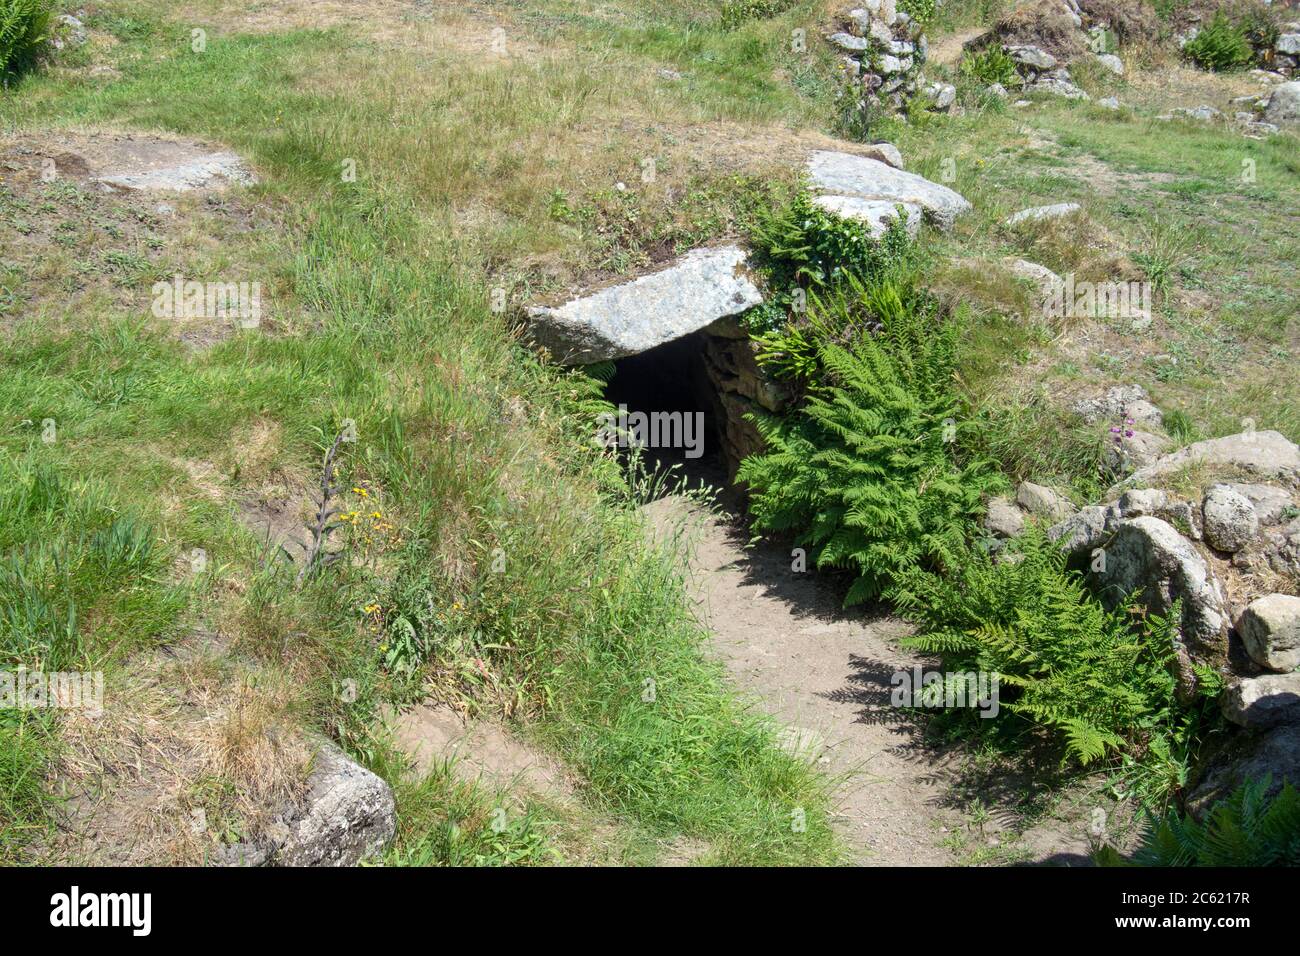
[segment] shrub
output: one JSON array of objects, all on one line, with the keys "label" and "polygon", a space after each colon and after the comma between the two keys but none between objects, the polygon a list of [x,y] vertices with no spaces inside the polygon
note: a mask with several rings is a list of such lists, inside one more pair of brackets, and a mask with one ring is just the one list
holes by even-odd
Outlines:
[{"label": "shrub", "polygon": [[897,270],[909,261],[913,246],[900,216],[879,239],[873,238],[867,226],[859,221],[834,215],[816,205],[807,191],[800,191],[788,203],[761,214],[751,233],[756,265],[763,271],[770,291],[767,302],[746,315],[746,323],[754,333],[781,328],[796,308],[794,299],[800,289],[803,295],[829,293],[839,290],[851,275],[866,281]]},{"label": "shrub", "polygon": [[1203,824],[1172,810],[1161,819],[1151,821],[1142,844],[1129,862],[1120,858],[1113,848],[1105,847],[1094,856],[1098,864],[1172,867],[1193,866],[1300,866],[1300,792],[1288,782],[1271,798],[1266,796],[1272,781],[1266,777],[1262,780],[1244,784],[1212,808]]},{"label": "shrub", "polygon": [[877,597],[908,569],[946,567],[959,554],[981,511],[982,495],[1001,481],[985,461],[962,461],[964,417],[954,380],[956,334],[951,323],[937,321],[931,311],[910,306],[911,296],[883,288],[889,282],[863,283],[851,280],[852,292],[816,306],[818,322],[840,328],[854,328],[851,307],[875,300],[880,331],[856,334],[847,346],[821,340],[814,345],[825,380],[811,385],[805,405],[787,418],[753,417],[768,450],[743,462],[737,476],[752,492],[750,506],[756,529],[774,532],[795,531],[798,544],[810,546],[818,568],[845,568],[857,574],[844,599],[847,606]]},{"label": "shrub", "polygon": [[1000,84],[1007,88],[1017,83],[1018,77],[1015,61],[997,45],[992,45],[982,50],[966,54],[960,64],[960,74],[983,85]]},{"label": "shrub", "polygon": [[1244,28],[1235,24],[1221,10],[1216,12],[1214,17],[1184,48],[1185,55],[1202,68],[1214,71],[1226,71],[1241,68],[1252,61],[1254,54]]},{"label": "shrub", "polygon": [[[975,719],[967,711],[952,717],[973,721],[972,729],[1003,745],[1012,745],[1032,729],[1047,729],[1068,758],[1084,766],[1124,754],[1146,757],[1156,740],[1167,741],[1183,734],[1184,720],[1175,699],[1175,683],[1171,669],[1177,612],[1164,617],[1143,614],[1135,600],[1108,611],[1090,594],[1081,575],[1066,568],[1066,554],[1032,526],[1014,546],[1018,554],[1008,561],[971,546],[949,564],[947,575],[937,576],[914,567],[899,575],[890,595],[900,610],[919,625],[919,632],[903,642],[922,651],[939,654],[947,671],[982,671],[1001,675],[1000,707],[1019,720]],[[1170,748],[1161,744],[1156,750],[1167,755]]]},{"label": "shrub", "polygon": [[735,29],[750,21],[770,18],[784,11],[793,5],[794,0],[726,0],[721,11],[721,24],[726,29]]},{"label": "shrub", "polygon": [[0,74],[16,73],[28,67],[38,54],[48,36],[51,22],[51,0],[0,0]]}]

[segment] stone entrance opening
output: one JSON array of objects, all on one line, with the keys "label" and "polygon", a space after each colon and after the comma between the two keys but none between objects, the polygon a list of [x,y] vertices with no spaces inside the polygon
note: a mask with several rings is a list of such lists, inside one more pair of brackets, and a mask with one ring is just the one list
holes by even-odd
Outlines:
[{"label": "stone entrance opening", "polygon": [[753,343],[733,319],[723,319],[699,331],[615,362],[616,373],[606,390],[606,398],[625,412],[624,428],[640,428],[647,464],[661,470],[677,465],[692,484],[699,482],[730,491],[741,460],[762,448],[756,427],[745,416],[754,411],[780,412],[786,408],[790,397],[760,371],[754,359]]},{"label": "stone entrance opening", "polygon": [[678,472],[694,484],[725,486],[730,478],[721,438],[723,407],[708,374],[705,353],[707,346],[705,333],[697,332],[615,362],[616,371],[606,390],[606,398],[619,409],[619,426],[641,441],[647,469],[654,473],[679,465]]}]

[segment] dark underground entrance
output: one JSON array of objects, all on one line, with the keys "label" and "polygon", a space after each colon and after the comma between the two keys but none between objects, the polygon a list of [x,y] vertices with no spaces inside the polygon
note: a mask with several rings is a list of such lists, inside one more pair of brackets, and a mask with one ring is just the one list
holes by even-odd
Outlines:
[{"label": "dark underground entrance", "polygon": [[641,452],[647,473],[660,475],[671,474],[685,479],[690,487],[710,486],[720,489],[729,488],[731,478],[722,442],[724,428],[722,402],[709,375],[706,354],[708,346],[704,332],[695,332],[647,351],[615,361],[615,372],[606,389],[606,397],[620,412],[619,426],[633,432],[631,439],[645,442]]},{"label": "dark underground entrance", "polygon": [[606,399],[620,409],[619,427],[639,428],[644,465],[649,473],[686,479],[688,487],[708,486],[721,490],[720,503],[729,508],[740,510],[742,491],[733,482],[741,459],[760,448],[757,430],[744,416],[753,411],[780,410],[782,397],[775,385],[760,372],[754,360],[750,338],[732,321],[719,323],[614,363],[616,372],[606,388]]}]

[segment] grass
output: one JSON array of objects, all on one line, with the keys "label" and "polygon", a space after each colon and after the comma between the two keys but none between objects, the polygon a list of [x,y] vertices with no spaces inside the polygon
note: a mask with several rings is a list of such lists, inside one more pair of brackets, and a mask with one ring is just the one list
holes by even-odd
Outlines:
[{"label": "grass", "polygon": [[[822,6],[806,3],[728,31],[705,0],[591,5],[555,0],[476,13],[451,6],[391,22],[292,5],[268,22],[241,6],[206,0],[174,12],[146,0],[112,0],[86,19],[116,43],[92,44],[15,83],[0,105],[7,136],[103,127],[164,131],[225,143],[251,159],[263,184],[213,205],[177,198],[174,217],[61,180],[29,189],[0,182],[0,218],[14,242],[0,257],[0,495],[17,519],[0,524],[5,660],[115,669],[203,631],[227,635],[232,653],[288,677],[298,719],[328,731],[395,782],[403,816],[392,862],[546,862],[583,855],[566,844],[562,815],[542,806],[499,832],[485,826],[493,799],[439,776],[411,783],[371,732],[376,704],[436,689],[525,726],[577,770],[593,813],[621,817],[635,847],[685,837],[708,843],[710,862],[833,862],[824,780],[775,747],[772,727],[734,702],[702,651],[672,556],[646,550],[626,480],[586,442],[595,396],[589,381],[550,370],[518,344],[512,322],[525,299],[646,265],[683,247],[742,232],[758,210],[787,191],[798,156],[832,117],[831,55],[809,30],[809,55],[790,50],[790,30],[824,20]],[[999,421],[993,451],[1015,477],[1056,478],[1086,496],[1097,447],[1045,401],[1007,402],[1024,380],[1048,396],[1135,379],[1148,387],[1185,434],[1221,435],[1246,417],[1300,439],[1294,302],[1299,163],[1291,136],[1255,142],[1224,128],[1155,121],[1155,97],[1136,77],[1118,92],[1135,106],[1120,115],[1085,105],[1040,104],[1025,113],[997,105],[910,125],[883,119],[871,134],[898,143],[910,169],[937,180],[951,159],[956,188],[976,204],[951,237],[929,236],[934,258],[1023,256],[1084,275],[1131,267],[1167,288],[1149,336],[1099,327],[1086,351],[1071,343],[1083,330],[1021,323],[1027,290],[996,277],[959,272],[940,281],[947,295],[968,299],[961,377],[975,407]],[[341,533],[355,557],[295,589],[292,571],[239,516],[248,501],[301,498],[343,421],[355,421],[359,439],[343,456],[344,502],[363,522]],[[61,759],[61,720],[45,713],[0,725],[0,859],[40,842],[51,809],[43,783]],[[179,271],[201,279],[261,280],[270,315],[263,327],[193,350],[148,311],[148,283]],[[1087,207],[1073,230],[1011,233],[998,225],[1015,208],[1068,199]],[[988,21],[996,4],[945,5],[938,16],[955,27]],[[493,55],[490,30],[504,28],[509,56]],[[199,788],[221,793],[241,777],[232,772]],[[195,24],[209,31],[205,53],[189,47]],[[645,678],[659,688],[654,702],[640,699]],[[506,292],[506,312],[490,308],[495,289]],[[201,573],[188,560],[197,547],[208,557]],[[802,808],[808,830],[789,827]],[[339,175],[355,159],[356,182]]]},{"label": "grass", "polygon": [[[143,4],[113,4],[104,16],[121,42],[112,50],[121,78],[102,90],[52,71],[4,101],[10,127],[93,127],[105,123],[227,141],[250,157],[264,180],[253,196],[276,230],[225,230],[247,204],[235,198],[223,209],[178,205],[177,223],[144,253],[117,227],[75,232],[67,262],[95,265],[69,284],[59,270],[14,282],[17,315],[3,343],[5,421],[57,421],[58,441],[44,444],[36,424],[2,437],[17,475],[5,484],[31,504],[23,525],[6,524],[5,548],[25,573],[68,577],[33,614],[63,613],[62,595],[76,600],[78,664],[117,666],[209,630],[228,635],[233,653],[289,677],[293,711],[398,780],[370,731],[374,708],[415,692],[409,672],[390,667],[398,620],[416,621],[413,664],[418,671],[485,710],[532,726],[587,782],[585,798],[657,840],[683,835],[706,842],[719,863],[824,862],[836,858],[823,780],[775,745],[775,729],[731,698],[700,650],[703,634],[686,610],[676,558],[646,551],[635,505],[621,476],[589,446],[593,386],[545,367],[515,343],[509,317],[490,309],[492,286],[545,284],[547,268],[572,269],[588,254],[699,240],[727,229],[754,202],[751,180],[726,178],[698,182],[684,214],[671,191],[689,179],[671,154],[660,164],[661,184],[638,193],[637,227],[611,245],[599,232],[605,195],[616,178],[632,181],[641,154],[635,130],[620,145],[591,148],[598,117],[641,112],[686,124],[697,119],[779,118],[791,101],[733,111],[735,93],[718,83],[659,106],[657,81],[619,82],[627,63],[571,60],[565,50],[530,51],[508,67],[471,60],[469,68],[448,49],[395,50],[378,59],[368,43],[335,31],[209,36],[207,52],[193,54],[179,29]],[[268,494],[303,494],[322,453],[347,419],[359,439],[342,457],[346,506],[382,508],[383,522],[344,531],[353,558],[295,588],[292,569],[237,519],[243,503]],[[274,292],[267,332],[242,332],[200,351],[188,349],[146,311],[148,283],[176,269],[216,278],[259,279]],[[403,832],[394,861],[427,862],[544,862],[550,858],[532,823],[467,838],[449,822],[468,814],[471,798],[445,779],[402,789]],[[32,780],[59,766],[28,730],[5,751],[13,793],[0,823],[8,836],[39,825]],[[196,793],[270,785],[230,770],[193,782]],[[573,198],[589,227],[558,225],[546,200],[558,191]],[[74,190],[68,194],[112,225],[118,209]],[[40,200],[9,190],[15,216],[40,214]],[[339,181],[342,159],[356,158],[357,183]],[[206,554],[206,570],[194,573],[186,561],[196,547]],[[20,558],[25,541],[42,540],[47,550]],[[641,698],[644,678],[660,688],[653,703]],[[794,811],[804,811],[806,830],[790,826]],[[212,230],[224,235],[218,247],[199,237]]]}]

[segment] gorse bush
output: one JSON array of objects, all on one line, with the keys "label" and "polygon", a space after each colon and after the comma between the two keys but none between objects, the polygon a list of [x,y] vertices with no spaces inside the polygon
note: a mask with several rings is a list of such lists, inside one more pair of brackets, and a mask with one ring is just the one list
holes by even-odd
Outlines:
[{"label": "gorse bush", "polygon": [[0,0],[0,74],[11,74],[28,67],[36,57],[49,34],[52,12],[50,0]]},{"label": "gorse bush", "polygon": [[1185,55],[1200,67],[1214,71],[1226,71],[1241,68],[1252,61],[1254,54],[1245,27],[1233,23],[1222,10],[1216,12],[1214,17],[1184,48]]},{"label": "gorse bush", "polygon": [[857,574],[845,597],[846,606],[876,598],[909,568],[944,568],[958,555],[982,510],[981,497],[1001,481],[985,461],[962,461],[964,417],[954,380],[956,329],[927,310],[902,306],[909,297],[854,280],[855,293],[815,304],[821,321],[839,328],[853,328],[852,304],[879,299],[897,304],[878,315],[879,332],[859,334],[845,346],[820,340],[815,347],[824,380],[811,384],[805,404],[789,418],[754,417],[768,451],[744,460],[737,476],[752,492],[750,505],[756,529],[772,532],[795,531],[798,544],[809,546],[818,568],[843,568]]},{"label": "gorse bush", "polygon": [[1300,865],[1300,792],[1288,782],[1272,797],[1267,796],[1272,778],[1245,783],[1212,808],[1202,823],[1173,810],[1150,824],[1141,845],[1129,861],[1125,861],[1109,846],[1094,855],[1100,865],[1130,865],[1168,867],[1199,866],[1243,867]]},{"label": "gorse bush", "polygon": [[[1031,730],[1047,729],[1068,757],[1084,767],[1124,753],[1146,756],[1158,738],[1157,754],[1169,754],[1168,740],[1183,731],[1171,668],[1176,614],[1143,617],[1135,602],[1108,611],[1090,594],[1080,573],[1066,569],[1066,554],[1032,526],[1018,542],[1014,559],[998,558],[973,545],[953,558],[942,576],[917,567],[900,573],[890,594],[897,607],[920,627],[904,644],[942,657],[945,670],[999,673],[1002,687],[1001,706],[1012,719],[974,720],[973,728],[1010,747]],[[953,712],[958,720],[971,716]]]}]

